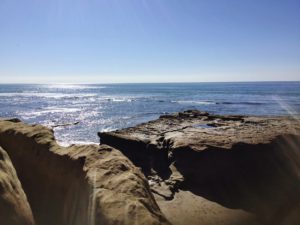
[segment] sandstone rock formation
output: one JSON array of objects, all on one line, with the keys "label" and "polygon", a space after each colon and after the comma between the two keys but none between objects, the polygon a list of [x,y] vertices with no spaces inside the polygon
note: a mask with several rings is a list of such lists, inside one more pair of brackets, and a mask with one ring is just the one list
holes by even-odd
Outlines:
[{"label": "sandstone rock formation", "polygon": [[30,207],[27,201],[27,199],[20,182],[18,178],[15,170],[7,153],[0,147],[0,224],[5,225],[34,225],[34,221]]},{"label": "sandstone rock formation", "polygon": [[140,224],[169,224],[168,219],[175,225],[191,224],[196,225],[300,225],[300,126],[298,118],[282,117],[219,116],[203,112],[191,110],[169,115],[163,115],[157,120],[142,124],[135,127],[106,133],[99,133],[101,145],[73,145],[69,147],[61,147],[56,142],[52,130],[39,125],[28,125],[17,119],[0,121],[0,146],[6,151],[0,150],[0,225],[10,225],[10,221],[3,222],[3,215],[17,215],[4,218],[14,218],[11,224],[18,224],[57,225]]},{"label": "sandstone rock formation", "polygon": [[[300,217],[293,212],[299,210],[300,196],[300,128],[299,120],[287,117],[220,116],[191,110],[170,115],[163,115],[157,120],[142,124],[134,127],[107,133],[99,133],[101,143],[112,146],[120,150],[138,166],[142,168],[144,174],[148,177],[152,190],[155,195],[162,210],[174,224],[184,224],[194,216],[198,216],[197,224],[216,224],[216,221],[202,221],[202,218],[213,216],[221,210],[227,216],[219,224],[281,224],[292,225],[284,221],[297,221],[291,224],[300,224]],[[175,209],[179,205],[186,205],[187,195],[191,199],[199,199],[193,204],[200,209],[193,214],[189,214],[192,210],[183,213]],[[210,205],[213,201],[224,209],[205,211],[205,204]],[[240,220],[236,218],[236,210],[241,210],[251,215],[249,220],[245,221],[246,216],[241,216]],[[203,204],[203,199],[211,201]],[[293,220],[288,219],[293,214]],[[226,211],[233,208],[232,212]],[[183,192],[187,193],[184,198]],[[185,217],[185,221],[180,219]]]},{"label": "sandstone rock formation", "polygon": [[[124,155],[114,148],[104,145],[74,145],[65,148],[58,145],[55,140],[52,130],[39,125],[28,125],[17,120],[0,121],[0,144],[7,152],[16,170],[30,205],[37,225],[81,225],[114,224],[169,224],[161,212],[151,193],[148,182],[138,168],[133,165]],[[0,217],[0,225],[8,225],[4,223]],[[5,195],[9,194],[8,190],[4,189]],[[18,197],[17,193],[14,197]]]}]

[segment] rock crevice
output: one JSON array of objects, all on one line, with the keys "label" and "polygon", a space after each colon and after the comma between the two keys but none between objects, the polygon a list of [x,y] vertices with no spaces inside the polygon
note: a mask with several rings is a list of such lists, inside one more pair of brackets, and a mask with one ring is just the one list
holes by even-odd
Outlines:
[{"label": "rock crevice", "polygon": [[295,209],[300,202],[300,127],[299,123],[292,118],[286,117],[272,117],[228,116],[211,115],[207,113],[191,110],[175,114],[162,116],[157,120],[142,124],[131,128],[105,133],[99,133],[100,142],[118,148],[138,166],[140,166],[149,180],[153,192],[169,201],[173,200],[177,192],[181,190],[192,192],[196,196],[200,196],[218,203],[227,208],[245,210],[256,216],[264,224],[283,224],[289,213]]},{"label": "rock crevice", "polygon": [[11,225],[35,225],[32,213],[26,196],[22,188],[22,186],[17,176],[16,172],[8,155],[0,146],[0,224]]},{"label": "rock crevice", "polygon": [[8,153],[16,170],[33,213],[36,224],[41,225],[71,225],[121,224],[165,224],[169,223],[160,211],[158,206],[154,199],[144,175],[119,151],[109,146],[87,145],[73,145],[69,147],[61,147],[56,142],[52,130],[39,125],[28,125],[18,121],[0,121],[0,144]]}]

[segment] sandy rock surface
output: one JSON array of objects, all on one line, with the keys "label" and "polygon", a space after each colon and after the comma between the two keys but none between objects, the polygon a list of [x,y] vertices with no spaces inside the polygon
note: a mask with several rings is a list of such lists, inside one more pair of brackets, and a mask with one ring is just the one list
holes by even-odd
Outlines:
[{"label": "sandy rock surface", "polygon": [[[287,219],[298,206],[300,199],[300,124],[298,119],[293,117],[261,117],[234,115],[221,116],[193,110],[162,116],[159,119],[128,128],[111,132],[99,133],[101,143],[113,146],[119,149],[138,166],[142,168],[144,174],[148,177],[151,189],[164,213],[175,224],[181,224],[194,218],[194,224],[286,224]],[[182,212],[182,205],[188,207],[194,205],[193,210]],[[223,223],[214,215],[220,211]],[[294,218],[295,224],[300,224],[300,216]],[[209,206],[210,210],[205,209]]]},{"label": "sandy rock surface", "polygon": [[22,186],[17,176],[16,172],[8,155],[0,146],[0,225],[35,225],[34,221],[30,207],[25,194],[22,188]]},{"label": "sandy rock surface", "polygon": [[169,224],[161,212],[150,190],[148,182],[142,172],[129,161],[120,151],[105,145],[73,145],[69,147],[61,147],[56,142],[52,130],[39,125],[30,125],[17,121],[0,121],[0,144],[7,152],[17,172],[32,209],[36,224],[47,225],[67,225],[125,224]]}]

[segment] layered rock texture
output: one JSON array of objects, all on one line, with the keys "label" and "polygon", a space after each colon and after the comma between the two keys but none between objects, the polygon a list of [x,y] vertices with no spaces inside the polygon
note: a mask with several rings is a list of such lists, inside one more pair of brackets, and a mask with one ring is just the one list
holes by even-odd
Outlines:
[{"label": "layered rock texture", "polygon": [[0,147],[0,224],[11,225],[34,225],[34,221],[30,207],[28,203],[27,198],[23,190],[20,182],[18,178],[15,170],[7,153]]},{"label": "layered rock texture", "polygon": [[[56,143],[52,130],[39,125],[28,125],[17,120],[0,121],[0,145],[8,154],[11,159],[11,163],[6,153],[1,149],[0,154],[0,225],[16,224],[25,225],[34,223],[31,212],[37,225],[78,225],[119,224],[169,224],[161,212],[150,190],[148,182],[142,172],[136,167],[119,151],[106,145],[93,145],[62,147]],[[28,203],[25,195],[27,195]]]},{"label": "layered rock texture", "polygon": [[300,126],[298,118],[285,117],[220,116],[198,111],[191,110],[170,115],[163,115],[157,120],[142,124],[134,127],[107,133],[99,133],[101,143],[112,146],[122,151],[136,166],[140,167],[149,180],[153,192],[159,205],[169,220],[175,224],[272,224],[283,224],[287,225],[300,224]]}]

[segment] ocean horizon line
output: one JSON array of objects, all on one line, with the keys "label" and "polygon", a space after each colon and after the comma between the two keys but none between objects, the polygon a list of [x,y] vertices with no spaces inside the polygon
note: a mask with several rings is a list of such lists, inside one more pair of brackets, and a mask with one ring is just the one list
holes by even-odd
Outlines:
[{"label": "ocean horizon line", "polygon": [[263,81],[205,81],[187,82],[183,82],[178,81],[172,82],[107,82],[99,83],[97,82],[93,83],[87,82],[89,83],[81,82],[70,83],[68,82],[53,82],[43,83],[19,82],[9,82],[1,83],[0,81],[0,85],[111,85],[118,84],[116,85],[129,84],[144,84],[142,85],[149,84],[191,84],[212,83],[285,83],[300,82],[300,80],[272,80],[274,81],[269,80],[265,80]]}]

